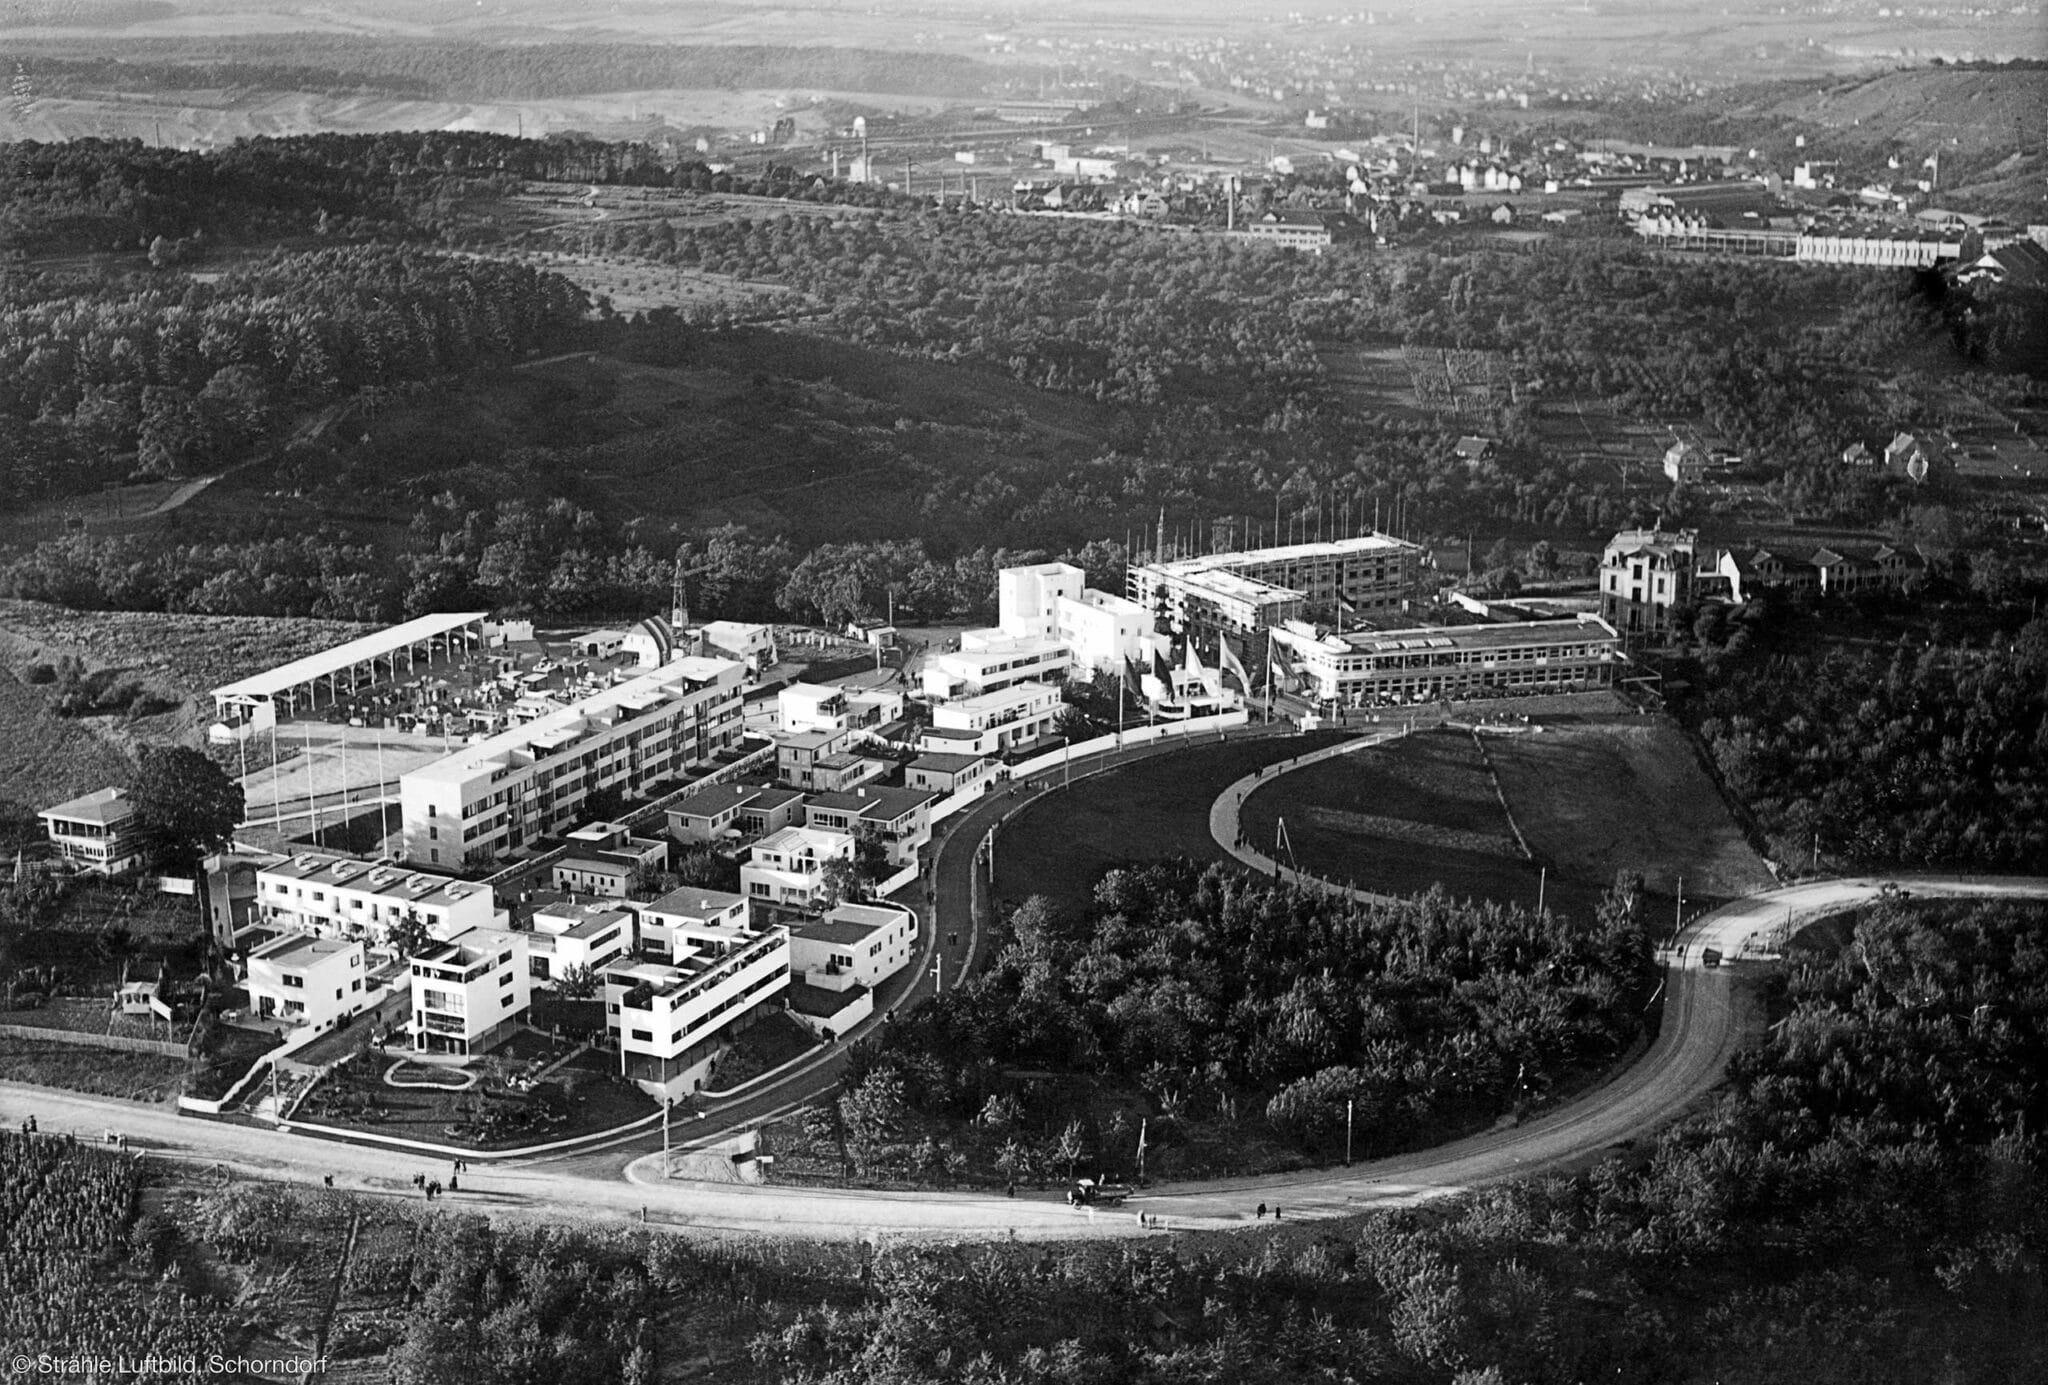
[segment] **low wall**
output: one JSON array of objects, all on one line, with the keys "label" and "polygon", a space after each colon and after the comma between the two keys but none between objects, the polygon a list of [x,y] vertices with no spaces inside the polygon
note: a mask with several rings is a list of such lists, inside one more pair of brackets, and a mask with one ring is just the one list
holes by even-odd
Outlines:
[{"label": "low wall", "polygon": [[954,793],[936,802],[930,810],[930,820],[935,824],[957,813],[987,795],[993,783],[992,779],[985,778],[972,789]]},{"label": "low wall", "polygon": [[72,1046],[154,1054],[181,1059],[188,1057],[187,1045],[181,1043],[108,1034],[98,1034],[75,1030],[0,1023],[0,1036],[48,1042]]},{"label": "low wall", "polygon": [[179,1095],[180,1111],[206,1115],[218,1115],[227,1110],[242,1098],[250,1088],[269,1076],[275,1064],[313,1043],[328,1031],[301,1028],[276,1048],[259,1058],[244,1075],[219,1098],[211,1099]]},{"label": "low wall", "polygon": [[1161,723],[1094,738],[1012,765],[1009,773],[1013,780],[1027,778],[1059,768],[1071,761],[1172,738],[1216,733],[1249,723],[1249,713],[1240,709],[1216,716]]}]

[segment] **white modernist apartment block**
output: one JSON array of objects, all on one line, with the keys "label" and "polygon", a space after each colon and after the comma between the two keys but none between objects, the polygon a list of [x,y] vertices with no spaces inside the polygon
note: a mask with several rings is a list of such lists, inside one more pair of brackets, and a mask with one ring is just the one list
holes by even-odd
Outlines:
[{"label": "white modernist apartment block", "polygon": [[588,794],[605,788],[638,797],[730,748],[740,738],[742,665],[731,661],[686,657],[519,727],[496,734],[402,776],[400,787],[406,856],[416,864],[453,866],[500,857],[570,826]]},{"label": "white modernist apartment block", "polygon": [[141,864],[133,807],[122,788],[109,787],[43,810],[38,815],[57,854],[66,861],[90,872],[115,875]]},{"label": "white modernist apartment block", "polygon": [[1246,635],[1314,614],[1363,614],[1396,611],[1413,595],[1419,581],[1423,550],[1416,545],[1378,533],[1346,539],[1200,556],[1133,566],[1129,578],[1131,600],[1182,630]]},{"label": "white modernist apartment block", "polygon": [[803,827],[789,827],[754,843],[748,860],[741,867],[742,891],[752,903],[805,912],[822,906],[826,868],[832,861],[853,861],[855,842],[850,834]]},{"label": "white modernist apartment block", "polygon": [[300,930],[324,936],[364,939],[373,945],[382,945],[392,927],[401,922],[418,922],[434,938],[446,938],[466,929],[491,926],[499,915],[489,886],[321,853],[306,852],[259,866],[256,873],[255,913],[257,921],[268,927]]},{"label": "white modernist apartment block", "polygon": [[410,964],[412,1015],[409,1027],[415,1049],[460,1054],[484,1052],[509,1033],[513,1022],[528,1009],[531,997],[527,937],[502,928],[470,928],[412,957]]},{"label": "white modernist apartment block", "polygon": [[595,975],[633,949],[636,937],[636,921],[632,910],[608,903],[545,905],[533,913],[526,936],[529,973],[535,981],[558,985],[565,975],[581,970]]},{"label": "white modernist apartment block", "polygon": [[1588,690],[1612,685],[1621,639],[1613,627],[1597,617],[1583,615],[1574,619],[1322,635],[1307,627],[1282,627],[1273,634],[1275,659],[1306,695],[1341,706],[1409,705],[1440,700]]},{"label": "white modernist apartment block", "polygon": [[880,841],[891,865],[899,868],[917,863],[919,851],[932,840],[930,810],[934,794],[909,788],[863,787],[846,792],[815,795],[805,804],[806,826]]},{"label": "white modernist apartment block", "polygon": [[1073,653],[1073,676],[1103,673],[1119,675],[1127,663],[1142,663],[1151,649],[1154,626],[1153,612],[1135,602],[1113,594],[1087,588],[1078,599],[1060,599],[1055,609],[1056,633]]},{"label": "white modernist apartment block", "polygon": [[667,1092],[696,1089],[724,1031],[752,1016],[763,1005],[777,998],[789,982],[789,935],[784,928],[770,927],[756,935],[681,934],[669,962],[634,962],[611,967],[603,978],[607,1023],[619,1046],[621,1069]]},{"label": "white modernist apartment block", "polygon": [[920,734],[918,750],[993,756],[1052,734],[1063,704],[1058,688],[1028,682],[999,692],[934,706],[932,728]]},{"label": "white modernist apartment block", "polygon": [[252,1016],[325,1029],[356,1013],[365,1001],[366,980],[365,951],[363,943],[293,931],[272,938],[248,954],[246,984]]},{"label": "white modernist apartment block", "polygon": [[1146,609],[1122,597],[1087,588],[1082,570],[1064,562],[1006,568],[998,574],[999,622],[995,628],[963,632],[959,650],[941,654],[926,662],[924,692],[937,699],[979,696],[1025,682],[1120,671],[1125,662],[1146,658],[1153,617]]}]

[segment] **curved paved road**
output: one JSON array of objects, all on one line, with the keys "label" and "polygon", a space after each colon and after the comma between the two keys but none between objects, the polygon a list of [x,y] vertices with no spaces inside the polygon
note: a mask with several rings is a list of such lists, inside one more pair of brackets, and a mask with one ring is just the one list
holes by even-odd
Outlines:
[{"label": "curved paved road", "polygon": [[[622,1150],[475,1166],[449,1205],[508,1214],[827,1237],[1007,1235],[1035,1238],[1142,1233],[1137,1214],[1166,1218],[1169,1227],[1236,1225],[1262,1200],[1296,1215],[1328,1215],[1437,1198],[1511,1177],[1570,1165],[1667,1124],[1709,1093],[1745,1031],[1741,993],[1732,978],[1746,960],[1771,957],[1791,926],[1874,897],[1888,881],[1868,878],[1795,885],[1731,904],[1693,921],[1666,950],[1663,1025],[1648,1051],[1604,1086],[1518,1127],[1488,1132],[1442,1147],[1337,1170],[1153,1188],[1122,1210],[1090,1213],[1069,1208],[1054,1193],[1016,1197],[881,1193],[663,1181],[659,1173],[658,1136],[621,1141]],[[169,1110],[0,1082],[0,1119],[14,1125],[33,1112],[43,1131],[99,1140],[110,1128],[127,1134],[133,1148],[225,1167],[250,1175],[313,1182],[332,1174],[340,1187],[403,1198],[416,1171],[447,1175],[444,1161],[182,1117]],[[938,853],[938,916],[956,921],[970,918],[980,842],[989,829],[1030,798],[1001,792],[963,815]],[[842,1055],[831,1051],[762,1095],[721,1104],[676,1147],[701,1149],[832,1087]],[[1924,897],[2048,897],[2048,878],[1900,877],[1896,883]],[[949,980],[968,959],[978,937],[962,923],[960,943],[941,943],[955,929],[942,924],[927,929],[926,948],[946,960]],[[912,1003],[931,984],[929,971],[909,977],[894,1003]],[[1699,964],[1704,948],[1718,948],[1729,964],[1710,971]]]}]

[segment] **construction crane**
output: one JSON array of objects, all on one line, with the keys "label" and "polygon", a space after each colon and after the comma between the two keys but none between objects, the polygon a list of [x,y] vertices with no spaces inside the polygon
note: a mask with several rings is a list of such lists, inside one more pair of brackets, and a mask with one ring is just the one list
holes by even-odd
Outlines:
[{"label": "construction crane", "polygon": [[695,566],[687,566],[692,556],[685,550],[679,552],[674,566],[672,578],[672,625],[678,632],[690,626],[690,615],[685,584],[688,578],[699,576],[714,569],[716,565],[707,559],[699,560]]}]

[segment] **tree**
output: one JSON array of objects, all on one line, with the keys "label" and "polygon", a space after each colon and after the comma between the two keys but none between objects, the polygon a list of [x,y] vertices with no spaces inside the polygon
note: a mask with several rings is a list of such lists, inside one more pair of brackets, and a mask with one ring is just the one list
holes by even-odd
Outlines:
[{"label": "tree", "polygon": [[851,1092],[839,1100],[838,1105],[848,1152],[858,1171],[865,1174],[871,1170],[884,1147],[900,1138],[902,1125],[907,1107],[902,1076],[895,1069],[880,1069],[871,1073]]},{"label": "tree", "polygon": [[386,931],[386,940],[400,958],[409,958],[418,954],[427,948],[433,939],[425,923],[415,918],[402,918],[390,924]]},{"label": "tree", "polygon": [[205,855],[227,848],[245,815],[244,791],[217,764],[199,752],[183,747],[157,747],[144,750],[131,796],[144,855],[153,869],[171,873],[195,872]]},{"label": "tree", "polygon": [[569,999],[589,999],[597,992],[598,977],[589,966],[573,965],[563,969],[556,979],[557,994]]},{"label": "tree", "polygon": [[1069,1181],[1076,1177],[1076,1166],[1085,1151],[1085,1142],[1080,1121],[1076,1119],[1069,1121],[1058,1136],[1053,1148],[1053,1157],[1065,1164]]},{"label": "tree", "polygon": [[830,909],[841,903],[859,902],[866,897],[866,886],[857,863],[849,858],[835,858],[824,863],[820,873],[820,889],[823,908]]}]

